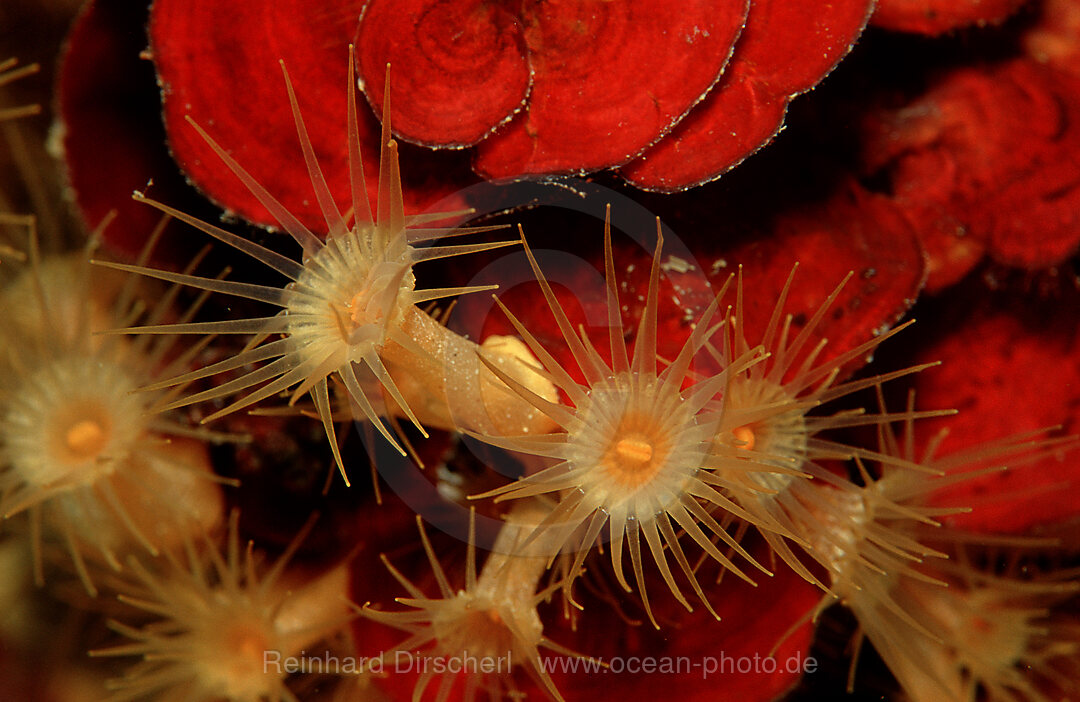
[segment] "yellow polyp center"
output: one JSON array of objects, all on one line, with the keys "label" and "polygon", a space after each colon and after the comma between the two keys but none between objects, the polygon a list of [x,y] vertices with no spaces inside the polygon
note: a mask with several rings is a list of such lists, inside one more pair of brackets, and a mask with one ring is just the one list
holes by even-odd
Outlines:
[{"label": "yellow polyp center", "polygon": [[740,443],[739,448],[747,450],[753,450],[756,442],[756,435],[752,427],[748,425],[744,425],[733,430],[734,438]]},{"label": "yellow polyp center", "polygon": [[[621,484],[627,487],[637,487],[645,484],[653,479],[662,465],[663,448],[650,431],[638,430],[624,431],[609,445],[601,460],[611,476]],[[623,421],[623,430],[630,422]]]},{"label": "yellow polyp center", "polygon": [[372,322],[365,314],[364,298],[365,292],[361,291],[354,296],[351,301],[343,306],[331,303],[330,307],[333,314],[342,340],[349,342],[354,331],[363,325]]},{"label": "yellow polyp center", "polygon": [[952,584],[947,589],[919,583],[906,582],[907,593],[915,596],[924,610],[932,616],[935,626],[930,629],[950,643],[963,663],[975,664],[983,677],[993,671],[995,675],[1010,671],[1023,662],[1032,644],[1033,621],[1040,616],[1039,610],[1030,603],[1016,602],[1015,593],[994,584],[966,588]]},{"label": "yellow polyp center", "polygon": [[979,635],[986,636],[993,634],[995,628],[993,623],[984,617],[976,615],[973,618],[971,623],[973,632]]},{"label": "yellow polyp center", "polygon": [[107,443],[108,433],[101,423],[90,419],[86,419],[77,422],[68,429],[65,436],[65,445],[72,455],[82,460],[89,459],[101,453]]},{"label": "yellow polyp center", "polygon": [[256,632],[241,632],[234,642],[239,659],[247,662],[263,660],[263,655],[267,648],[267,642],[265,637]]},{"label": "yellow polyp center", "polygon": [[91,463],[97,462],[109,449],[114,433],[112,418],[102,403],[92,400],[74,399],[46,421],[49,426],[50,456],[65,470],[73,470]]},{"label": "yellow polyp center", "polygon": [[348,306],[351,311],[350,318],[355,328],[363,324],[369,323],[376,320],[367,318],[367,300],[368,292],[366,288],[359,292],[353,297]]},{"label": "yellow polyp center", "polygon": [[620,440],[615,444],[614,451],[624,464],[632,465],[636,463],[640,466],[649,462],[653,455],[653,448],[651,444],[643,439],[639,438],[625,438]]},{"label": "yellow polyp center", "polygon": [[219,690],[231,699],[253,699],[273,688],[275,678],[264,669],[265,653],[273,648],[264,624],[257,618],[242,617],[241,621],[225,630],[218,641],[217,646],[206,651],[207,657],[202,672],[207,688]]},{"label": "yellow polyp center", "polygon": [[434,628],[440,649],[447,653],[456,654],[461,651],[467,651],[476,655],[493,657],[504,656],[513,646],[513,634],[498,607],[487,603],[474,601],[470,603],[462,603],[447,614],[446,618],[434,621]]},{"label": "yellow polyp center", "polygon": [[356,331],[364,326],[376,323],[383,317],[383,311],[376,306],[371,304],[372,290],[370,285],[355,293],[345,304],[331,302],[329,306],[339,333],[343,341],[350,344],[354,342],[353,336]]}]

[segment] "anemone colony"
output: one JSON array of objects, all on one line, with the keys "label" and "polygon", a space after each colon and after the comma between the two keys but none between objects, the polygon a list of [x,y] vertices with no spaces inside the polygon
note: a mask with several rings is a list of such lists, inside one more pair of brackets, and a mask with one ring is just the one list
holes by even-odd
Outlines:
[{"label": "anemone colony", "polygon": [[[753,659],[807,655],[812,628],[842,607],[854,618],[848,691],[866,675],[913,700],[1058,700],[1080,693],[1080,621],[1075,539],[1069,532],[990,535],[965,529],[958,519],[1010,498],[983,487],[988,479],[1076,457],[1077,438],[1056,427],[998,436],[960,451],[944,452],[953,407],[916,408],[914,389],[899,412],[891,398],[937,368],[936,359],[913,361],[902,345],[919,330],[894,316],[867,329],[843,327],[870,299],[844,295],[879,274],[872,268],[821,281],[812,260],[763,280],[750,256],[713,263],[714,284],[678,277],[695,267],[674,254],[659,217],[634,261],[613,225],[626,203],[610,203],[588,246],[603,252],[589,292],[536,247],[535,216],[511,238],[506,225],[523,211],[460,227],[475,215],[468,197],[430,213],[407,214],[408,161],[393,134],[391,90],[382,90],[377,173],[364,173],[367,126],[350,44],[344,96],[346,142],[329,155],[284,64],[280,103],[287,106],[309,187],[298,211],[244,164],[244,147],[217,140],[215,123],[186,117],[187,131],[289,236],[276,239],[215,223],[141,184],[133,200],[163,217],[134,257],[100,249],[114,221],[65,227],[40,182],[47,167],[28,158],[20,129],[37,106],[0,107],[13,172],[0,203],[0,547],[0,643],[0,685],[29,700],[173,700],[206,701],[584,699],[589,695],[671,694],[696,699],[777,697],[812,668],[754,671],[753,683],[734,682],[741,669],[691,682],[727,645]],[[523,260],[528,293],[499,291],[487,321],[507,334],[457,332],[454,305],[474,311],[493,284],[460,281],[485,261],[508,270]],[[195,229],[214,240],[179,266],[156,251]],[[78,641],[78,654],[49,650],[35,617]],[[36,71],[0,60],[0,90]],[[890,673],[856,669],[865,639]],[[836,676],[792,696],[842,693]],[[632,167],[639,181],[659,162],[647,154]],[[889,356],[881,371],[861,368],[876,354]],[[21,680],[30,665],[42,665],[39,683]],[[58,610],[102,613],[64,622]],[[743,644],[727,629],[729,618],[744,625]],[[306,221],[312,195],[322,223]],[[748,632],[775,613],[773,629]],[[370,467],[375,484],[354,479]]]}]

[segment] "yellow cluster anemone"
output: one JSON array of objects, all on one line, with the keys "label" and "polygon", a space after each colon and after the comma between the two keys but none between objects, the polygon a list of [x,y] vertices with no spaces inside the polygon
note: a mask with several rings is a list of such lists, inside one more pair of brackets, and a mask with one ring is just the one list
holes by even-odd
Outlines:
[{"label": "yellow cluster anemone", "polygon": [[[907,694],[913,702],[949,699],[1029,700],[1039,702],[1069,699],[1077,690],[1078,656],[1080,652],[1080,621],[1067,605],[1080,591],[1075,572],[1042,573],[1037,565],[1024,567],[1016,557],[1003,570],[992,560],[990,566],[973,564],[968,547],[960,547],[955,562],[939,567],[937,575],[946,581],[947,588],[905,577],[898,584],[897,598],[906,610],[916,613],[927,632],[883,641],[871,638]],[[1064,604],[1066,610],[1052,618],[1052,610]]]},{"label": "yellow cluster anemone", "polygon": [[[1039,675],[1053,673],[1046,660],[1078,650],[1080,639],[1074,635],[1056,645],[1040,645],[1046,638],[1036,624],[1047,613],[1039,606],[1062,600],[1080,589],[1080,584],[1062,579],[1026,582],[1014,576],[1002,577],[970,567],[965,547],[1002,540],[943,528],[940,518],[971,511],[967,508],[934,504],[933,496],[949,486],[1042,457],[1076,443],[1075,437],[1046,438],[1043,432],[1020,434],[939,459],[936,455],[943,433],[932,439],[921,456],[916,456],[914,423],[918,416],[912,392],[905,411],[894,416],[903,429],[898,435],[890,424],[878,425],[880,459],[873,474],[860,456],[854,458],[860,481],[840,487],[828,484],[815,485],[799,496],[803,510],[792,517],[804,539],[803,548],[827,573],[830,588],[817,609],[807,614],[814,617],[836,600],[852,611],[858,624],[854,648],[856,659],[864,637],[869,639],[911,699],[975,699],[978,687],[983,686],[993,699],[1012,699],[1015,692],[1030,696],[1035,691],[1022,671],[1026,666]],[[1003,540],[1018,549],[1036,541],[1015,537]],[[887,415],[880,385],[877,390],[882,415]],[[934,473],[907,467],[916,461]],[[959,564],[950,561],[950,553],[961,556]],[[853,687],[854,658],[848,687]]]},{"label": "yellow cluster anemone", "polygon": [[113,691],[107,702],[125,702],[158,693],[195,702],[298,702],[298,698],[289,688],[286,680],[305,651],[349,622],[347,593],[348,572],[343,565],[298,586],[284,579],[285,567],[307,532],[303,529],[277,561],[263,573],[251,543],[242,549],[238,534],[238,513],[232,513],[225,554],[207,538],[200,554],[191,540],[187,542],[183,559],[167,552],[155,570],[134,559],[131,568],[136,580],[120,598],[123,602],[160,618],[140,629],[113,621],[110,627],[133,642],[91,652],[96,656],[140,656],[142,661],[108,684]]},{"label": "yellow cluster anemone", "polygon": [[[135,393],[137,387],[151,382],[173,362],[180,368],[187,360],[174,354],[175,336],[160,337],[152,344],[96,334],[133,318],[144,307],[132,280],[88,265],[84,253],[41,257],[32,220],[27,264],[4,269],[11,276],[0,289],[0,498],[0,513],[5,519],[29,512],[36,553],[38,580],[42,579],[41,542],[46,535],[64,540],[76,570],[90,593],[95,593],[86,558],[120,569],[123,553],[144,548],[155,554],[160,548],[174,546],[192,530],[212,529],[221,519],[222,494],[209,468],[205,445],[185,438],[216,439],[210,432],[195,430],[161,412],[163,393]],[[175,299],[174,289],[146,314],[151,321],[165,317]]]},{"label": "yellow cluster anemone", "polygon": [[[410,595],[396,601],[414,609],[410,611],[392,612],[365,606],[362,611],[364,616],[411,634],[394,650],[449,660],[482,660],[484,667],[442,674],[434,700],[446,702],[460,677],[463,691],[461,699],[472,702],[483,689],[494,699],[522,696],[514,679],[514,670],[524,670],[551,699],[562,702],[562,697],[540,659],[541,648],[576,657],[582,656],[546,638],[536,607],[549,596],[553,588],[540,589],[539,583],[546,571],[547,559],[537,541],[528,537],[547,509],[532,501],[520,503],[509,514],[478,577],[476,567],[475,542],[475,512],[471,512],[464,588],[454,591],[434,551],[418,515],[417,522],[424,548],[441,593],[438,598],[429,598],[383,556],[387,568]],[[412,699],[419,700],[438,673],[432,666],[423,666]]]},{"label": "yellow cluster anemone", "polygon": [[[867,425],[882,426],[898,416],[850,409],[829,414],[818,409],[837,399],[872,386],[922,371],[936,364],[919,365],[884,374],[838,383],[848,364],[870,356],[879,345],[910,325],[910,321],[826,360],[821,360],[828,343],[824,337],[812,344],[822,322],[850,277],[850,273],[825,299],[797,333],[793,329],[793,315],[784,313],[785,303],[798,267],[792,270],[766,324],[759,342],[748,340],[741,267],[734,311],[730,309],[723,327],[707,346],[718,366],[727,367],[753,347],[763,349],[764,360],[729,374],[729,381],[716,405],[722,414],[712,451],[735,460],[773,467],[774,471],[717,471],[740,489],[732,495],[775,552],[805,579],[826,588],[791,549],[791,542],[806,547],[806,524],[814,522],[805,505],[813,503],[825,485],[846,493],[852,486],[847,479],[822,466],[820,461],[860,459],[878,461],[923,472],[935,472],[915,461],[835,441],[824,434],[829,431]],[[913,408],[900,417],[914,419],[953,414],[953,410],[915,412]],[[829,510],[813,508],[821,515]]]},{"label": "yellow cluster anemone", "polygon": [[615,578],[626,591],[632,590],[623,569],[624,546],[628,550],[637,587],[650,620],[656,626],[645,585],[642,540],[650,553],[667,585],[678,601],[690,610],[668,561],[668,551],[696,594],[711,612],[712,608],[681,543],[677,530],[684,532],[718,563],[752,582],[713,541],[719,540],[765,573],[714,516],[714,511],[744,519],[752,517],[730,497],[740,487],[724,473],[770,473],[787,469],[733,458],[712,450],[724,413],[714,406],[714,398],[729,384],[731,376],[763,361],[758,349],[747,349],[717,374],[689,385],[691,362],[706,345],[722,292],[703,314],[675,359],[663,369],[656,355],[657,314],[662,237],[659,228],[644,311],[639,323],[632,354],[627,348],[612,257],[610,223],[606,223],[604,233],[610,364],[598,353],[584,330],[576,332],[526,244],[525,250],[546,299],[586,383],[578,383],[508,309],[502,308],[541,363],[548,377],[569,399],[571,406],[550,402],[503,374],[503,381],[557,424],[560,431],[544,436],[480,437],[493,445],[553,460],[555,465],[478,496],[506,500],[545,495],[558,503],[534,531],[554,546],[551,554],[576,554],[567,588],[606,526]]},{"label": "yellow cluster anemone", "polygon": [[[258,368],[212,388],[172,402],[169,408],[226,397],[243,392],[247,393],[204,419],[209,421],[290,390],[292,402],[310,392],[341,474],[348,480],[336,438],[328,381],[334,376],[346,390],[355,414],[367,418],[400,453],[406,453],[383,419],[390,411],[400,412],[424,433],[421,421],[451,428],[461,425],[490,431],[496,424],[542,430],[532,409],[484,402],[493,395],[482,388],[493,381],[473,373],[469,396],[475,396],[475,416],[451,416],[447,409],[450,382],[444,376],[463,370],[454,366],[450,357],[465,356],[476,372],[475,345],[454,336],[416,306],[427,302],[491,287],[487,286],[417,290],[413,267],[419,262],[488,250],[514,243],[501,241],[458,245],[417,246],[441,237],[490,229],[474,228],[455,231],[420,227],[462,213],[440,213],[407,217],[404,213],[396,143],[390,137],[389,101],[384,106],[378,201],[374,217],[368,200],[359,148],[353,61],[349,62],[347,159],[350,169],[353,225],[349,225],[331,195],[315,155],[287,72],[285,80],[308,173],[327,228],[324,241],[297,219],[201,128],[191,123],[215,152],[303,249],[299,262],[137,193],[135,197],[195,227],[266,265],[289,280],[283,287],[211,279],[135,266],[112,266],[209,291],[251,299],[281,308],[277,314],[261,318],[136,327],[125,331],[138,334],[253,334],[254,338],[244,351],[224,361],[175,377],[154,387],[178,385],[261,362]],[[397,367],[399,382],[388,369]]]}]

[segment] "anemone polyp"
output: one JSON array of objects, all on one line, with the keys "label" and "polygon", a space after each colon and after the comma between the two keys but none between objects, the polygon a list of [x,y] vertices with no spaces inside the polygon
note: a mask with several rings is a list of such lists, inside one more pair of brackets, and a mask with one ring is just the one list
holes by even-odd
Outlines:
[{"label": "anemone polyp", "polygon": [[944,582],[921,571],[918,567],[925,562],[947,558],[946,554],[921,542],[929,527],[940,526],[934,518],[953,511],[923,506],[921,498],[940,486],[940,479],[905,468],[894,468],[875,481],[857,458],[863,485],[810,484],[799,493],[802,510],[793,517],[804,540],[803,547],[828,573],[828,592],[813,615],[838,600],[850,609],[876,642],[891,625],[893,636],[932,636],[916,612],[908,612],[898,601],[895,590],[902,577],[933,587],[943,587]]},{"label": "anemone polyp", "polygon": [[[546,570],[546,559],[529,533],[547,511],[532,500],[518,504],[508,515],[479,576],[476,571],[475,536],[475,512],[471,513],[464,589],[453,590],[428,538],[419,515],[417,522],[424,548],[440,591],[440,598],[429,598],[383,556],[387,568],[409,593],[410,597],[396,599],[399,603],[412,607],[413,611],[391,612],[366,606],[363,611],[364,616],[412,634],[395,651],[425,650],[434,656],[450,658],[472,656],[489,662],[489,670],[463,671],[463,701],[472,702],[481,688],[487,688],[491,699],[522,696],[513,677],[514,668],[523,669],[550,698],[562,702],[562,697],[540,659],[541,648],[580,658],[578,654],[545,638],[536,606],[549,596],[552,588],[540,590],[539,583]],[[435,698],[439,702],[446,702],[455,686],[456,676],[443,674]],[[426,667],[421,673],[412,698],[419,701],[437,673]]]},{"label": "anemone polyp", "polygon": [[[1012,545],[1018,549],[1004,567],[995,561],[992,547],[990,566],[976,566],[968,559],[973,545],[952,544],[954,560],[937,564],[929,573],[947,585],[905,575],[899,578],[893,593],[899,607],[918,619],[924,630],[912,631],[890,611],[867,612],[858,622],[901,685],[907,698],[917,702],[946,699],[1030,700],[1036,702],[1069,699],[1078,691],[1076,654],[1080,653],[1080,627],[1068,604],[1080,590],[1074,571],[1047,574],[1037,563],[1048,555],[1029,552],[1030,562],[1020,558],[1025,549],[1022,538]],[[1053,609],[1063,606],[1064,611],[1051,617]]]},{"label": "anemone polyp", "polygon": [[[136,386],[124,368],[104,359],[89,364],[79,357],[62,357],[38,369],[12,390],[11,399],[0,425],[5,436],[13,475],[29,488],[65,485],[71,487],[95,482],[118,468],[116,458],[127,456],[140,436],[146,429],[141,398],[133,394]],[[13,506],[4,512],[19,510],[19,501],[13,492]]]},{"label": "anemone polyp", "polygon": [[615,576],[626,591],[632,590],[623,571],[624,542],[629,553],[637,587],[650,620],[656,625],[645,587],[642,538],[671,592],[684,607],[691,608],[677,583],[664,550],[669,551],[700,600],[713,611],[679,540],[678,528],[721,565],[750,580],[712,541],[716,538],[765,573],[713,515],[715,509],[730,518],[753,519],[728,495],[742,488],[725,474],[782,472],[790,469],[735,459],[713,449],[724,418],[724,410],[714,403],[734,375],[763,360],[757,349],[745,349],[716,374],[682,388],[691,377],[690,363],[706,345],[722,291],[699,319],[676,358],[661,371],[656,352],[660,257],[663,242],[659,227],[645,307],[637,329],[632,356],[625,341],[611,247],[610,220],[604,230],[610,363],[601,357],[584,331],[576,332],[526,244],[525,249],[544,296],[587,383],[579,384],[508,309],[504,312],[572,406],[547,401],[502,373],[503,381],[560,426],[553,436],[480,437],[487,442],[521,453],[555,460],[555,465],[477,497],[495,497],[498,501],[550,494],[559,503],[535,529],[534,538],[544,537],[556,553],[576,554],[566,582],[567,593],[584,560],[606,526]]},{"label": "anemone polyp", "polygon": [[[807,513],[826,515],[830,506],[817,498],[834,495],[821,489],[826,486],[845,493],[852,485],[818,463],[822,460],[871,460],[926,473],[934,470],[903,456],[878,452],[833,441],[822,434],[827,431],[862,425],[881,426],[898,418],[913,419],[951,414],[952,410],[916,412],[912,409],[899,415],[844,410],[827,415],[818,409],[825,404],[863,389],[921,371],[936,364],[925,364],[871,377],[839,382],[846,365],[871,354],[879,345],[911,324],[905,323],[832,358],[821,360],[828,342],[824,339],[811,343],[851,274],[846,277],[825,299],[797,333],[793,333],[793,316],[783,311],[797,268],[792,270],[764,328],[758,347],[767,354],[763,361],[732,372],[717,407],[723,412],[712,450],[732,461],[715,472],[741,489],[732,495],[775,552],[806,580],[828,589],[802,562],[787,542],[795,542],[803,548],[814,548],[806,539],[818,533]],[[755,345],[747,339],[742,272],[740,267],[735,308],[728,313],[723,330],[706,345],[715,363],[724,368]],[[727,467],[740,461],[774,469],[770,471],[734,471]]]},{"label": "anemone polyp", "polygon": [[[765,380],[758,382],[747,382],[748,375],[740,375],[732,380],[722,399],[727,412],[727,425],[736,424],[727,432],[722,431],[717,435],[722,439],[727,438],[729,444],[764,465],[770,465],[782,470],[801,469],[800,458],[806,455],[809,437],[804,403],[794,402],[781,385]],[[796,472],[754,473],[754,478],[766,489],[781,490],[795,477],[800,477]],[[758,412],[747,412],[752,407]],[[770,408],[763,412],[759,408]]]},{"label": "anemone polyp", "polygon": [[[813,486],[801,495],[803,509],[795,518],[805,539],[804,548],[829,574],[829,590],[814,615],[837,599],[854,613],[859,627],[855,641],[855,659],[864,637],[869,639],[903,687],[907,697],[916,700],[977,699],[980,685],[991,699],[1054,699],[1038,691],[1029,674],[1053,680],[1054,666],[1049,661],[1080,651],[1080,638],[1064,629],[1048,637],[1041,627],[1048,606],[1075,595],[1080,584],[1062,579],[1018,578],[1016,572],[1003,576],[971,567],[964,550],[981,541],[997,541],[1022,550],[1034,540],[952,533],[942,528],[941,519],[970,509],[936,504],[935,493],[958,483],[1055,452],[1076,442],[1076,437],[1044,438],[1041,432],[1021,434],[941,458],[934,456],[944,435],[933,437],[919,456],[915,450],[915,393],[910,393],[905,411],[892,416],[903,428],[898,434],[889,422],[878,426],[880,458],[874,474],[859,456],[855,458],[861,484]],[[915,470],[903,464],[917,461],[935,472]],[[878,402],[883,416],[886,412],[881,386],[877,386]]]},{"label": "anemone polyp", "polygon": [[[264,366],[213,388],[175,401],[169,408],[250,391],[246,395],[206,418],[206,422],[292,389],[292,401],[310,391],[341,474],[348,480],[336,439],[327,379],[335,373],[346,389],[351,402],[402,455],[406,454],[381,417],[386,414],[379,388],[388,395],[387,403],[398,409],[424,433],[416,415],[384,363],[384,348],[393,347],[393,361],[408,367],[410,356],[423,357],[428,353],[404,330],[408,322],[416,326],[417,304],[487,288],[491,286],[415,290],[414,265],[419,262],[492,249],[514,242],[495,242],[418,248],[414,245],[450,234],[446,229],[417,229],[420,224],[452,218],[455,212],[405,217],[396,144],[390,137],[389,98],[384,104],[377,215],[373,219],[362,169],[352,53],[350,48],[348,91],[348,156],[354,224],[350,227],[334,201],[313,150],[287,71],[282,67],[305,164],[327,228],[325,241],[314,234],[281,204],[199,126],[188,120],[212,149],[303,249],[302,261],[296,261],[137,193],[134,198],[172,215],[265,264],[291,281],[282,288],[182,275],[135,266],[115,267],[207,290],[251,299],[282,308],[280,313],[266,318],[131,328],[129,333],[254,334],[257,342],[234,357],[158,384],[162,388],[268,361]],[[454,234],[487,230],[477,227]],[[282,338],[262,343],[279,333]]]},{"label": "anemone polyp", "polygon": [[108,702],[125,702],[155,693],[196,702],[299,702],[286,682],[289,672],[279,661],[297,656],[348,622],[347,571],[341,566],[297,587],[282,581],[286,565],[307,532],[303,530],[270,568],[263,570],[250,542],[243,550],[238,537],[238,513],[232,513],[225,554],[207,538],[201,555],[191,540],[186,543],[186,562],[167,552],[156,570],[133,559],[131,569],[137,581],[127,585],[121,601],[162,618],[140,629],[113,621],[110,627],[133,642],[91,652],[96,656],[141,656],[144,660],[108,685],[113,691]]},{"label": "anemone polyp", "polygon": [[[205,448],[168,437],[214,438],[210,433],[193,430],[159,413],[161,393],[135,393],[137,387],[153,379],[172,350],[173,337],[161,337],[154,346],[94,334],[129,319],[138,306],[135,287],[118,280],[116,274],[89,266],[82,256],[59,255],[40,258],[35,230],[32,226],[28,262],[0,291],[2,343],[0,358],[0,514],[6,519],[27,511],[30,515],[38,580],[42,580],[41,545],[44,530],[66,542],[73,564],[89,592],[96,593],[86,562],[89,558],[121,569],[121,554],[142,548],[151,552],[177,544],[187,530],[212,529],[220,520],[222,495],[209,470]],[[167,293],[149,313],[151,319],[163,316],[174,299]]]},{"label": "anemone polyp", "polygon": [[[651,490],[679,493],[685,488],[702,462],[701,447],[687,432],[693,425],[693,414],[678,395],[662,392],[655,380],[630,376],[591,388],[588,400],[580,410],[577,424],[568,431],[576,436],[593,434],[574,447],[570,460],[577,464],[595,466],[600,469],[582,475],[583,483],[578,486],[592,503],[593,509],[606,508],[620,509],[640,491]],[[660,406],[649,406],[656,399]]]}]

